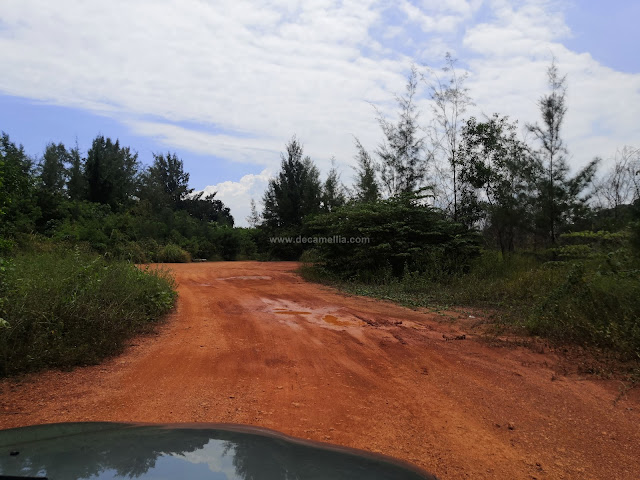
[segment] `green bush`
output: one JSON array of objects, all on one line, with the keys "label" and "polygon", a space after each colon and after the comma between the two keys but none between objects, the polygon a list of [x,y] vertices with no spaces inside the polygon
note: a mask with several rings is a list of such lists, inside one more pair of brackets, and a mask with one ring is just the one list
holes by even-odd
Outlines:
[{"label": "green bush", "polygon": [[305,264],[312,264],[319,263],[323,260],[317,249],[310,249],[304,251],[300,257],[299,261]]},{"label": "green bush", "polygon": [[168,244],[161,248],[158,254],[157,261],[163,263],[187,263],[191,261],[191,255],[180,247],[174,244]]},{"label": "green bush", "polygon": [[314,244],[326,269],[344,278],[380,277],[389,271],[397,279],[409,272],[420,272],[434,278],[461,273],[469,268],[471,260],[479,255],[480,238],[478,234],[446,218],[442,212],[423,204],[415,197],[389,199],[372,204],[360,203],[349,205],[330,213],[319,215],[307,221],[303,236],[325,237],[336,241]]},{"label": "green bush", "polygon": [[578,262],[569,266],[561,283],[557,284],[552,290],[531,309],[527,323],[531,333],[564,341],[594,345],[615,350],[626,358],[640,359],[640,270],[619,268],[615,263],[594,268],[594,266]]},{"label": "green bush", "polygon": [[172,277],[164,270],[139,269],[126,262],[107,261],[102,257],[76,250],[59,250],[39,253],[30,252],[17,255],[8,265],[5,261],[1,294],[4,300],[0,305],[3,321],[0,330],[0,377],[50,367],[69,367],[97,362],[106,356],[120,351],[126,339],[156,321],[172,307],[176,296]]}]

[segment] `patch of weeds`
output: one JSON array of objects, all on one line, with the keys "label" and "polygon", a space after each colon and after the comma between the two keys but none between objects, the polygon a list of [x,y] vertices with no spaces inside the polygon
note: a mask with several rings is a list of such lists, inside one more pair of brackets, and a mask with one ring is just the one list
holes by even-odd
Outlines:
[{"label": "patch of weeds", "polygon": [[117,261],[109,261],[95,254],[84,252],[77,248],[73,250],[59,248],[48,252],[26,252],[16,256],[4,273],[2,310],[3,326],[0,335],[0,377],[52,367],[67,368],[79,365],[96,363],[105,357],[121,351],[126,340],[158,320],[173,307],[176,296],[174,280],[167,270],[147,267],[140,269],[129,263]]}]

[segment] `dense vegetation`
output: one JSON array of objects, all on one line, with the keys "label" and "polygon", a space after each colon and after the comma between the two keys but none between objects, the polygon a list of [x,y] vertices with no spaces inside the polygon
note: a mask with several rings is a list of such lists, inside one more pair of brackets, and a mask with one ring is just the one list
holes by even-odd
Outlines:
[{"label": "dense vegetation", "polygon": [[163,270],[138,269],[133,265],[123,262],[108,261],[103,257],[76,249],[50,247],[42,251],[21,252],[9,261],[2,261],[2,279],[0,333],[0,376],[30,371],[48,367],[69,367],[97,362],[106,356],[120,351],[126,339],[158,319],[172,307],[175,297],[172,277]]},{"label": "dense vegetation", "polygon": [[39,162],[32,159],[3,132],[0,142],[1,173],[0,198],[2,248],[7,249],[13,244],[24,245],[35,236],[86,245],[99,253],[136,262],[158,261],[163,262],[189,261],[190,257],[234,259],[239,254],[252,255],[252,247],[247,231],[232,228],[234,221],[228,209],[215,195],[194,194],[188,185],[189,174],[184,171],[182,161],[171,153],[155,155],[150,166],[143,168],[131,149],[102,136],[95,137],[84,159],[76,147],[69,150],[62,144],[49,144]]}]

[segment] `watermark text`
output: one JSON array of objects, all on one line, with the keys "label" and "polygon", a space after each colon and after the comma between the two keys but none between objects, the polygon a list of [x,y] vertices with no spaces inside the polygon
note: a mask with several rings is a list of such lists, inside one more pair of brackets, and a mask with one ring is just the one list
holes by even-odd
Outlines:
[{"label": "watermark text", "polygon": [[345,237],[337,235],[326,237],[307,236],[287,237],[270,237],[270,243],[289,244],[368,244],[370,239],[367,237]]}]

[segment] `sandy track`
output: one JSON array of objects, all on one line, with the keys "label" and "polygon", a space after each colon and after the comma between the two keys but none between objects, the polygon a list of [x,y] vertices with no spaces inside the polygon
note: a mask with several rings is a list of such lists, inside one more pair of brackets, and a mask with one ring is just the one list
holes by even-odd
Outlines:
[{"label": "sandy track", "polygon": [[614,383],[554,375],[555,356],[518,348],[494,348],[468,335],[465,340],[445,341],[442,337],[463,333],[438,320],[434,314],[416,312],[389,303],[342,295],[332,289],[304,282],[294,272],[296,263],[237,262],[171,265],[178,281],[180,296],[176,310],[157,334],[136,339],[126,353],[101,365],[64,372],[47,372],[22,379],[0,381],[0,428],[65,421],[232,422],[272,428],[291,435],[385,453],[414,463],[444,479],[477,478],[525,479],[640,478],[640,401],[636,392],[613,405],[618,392]]}]

